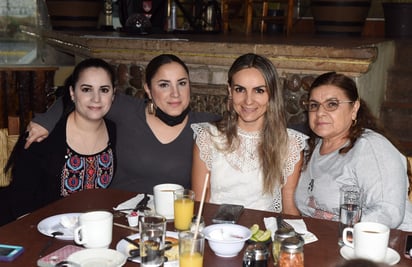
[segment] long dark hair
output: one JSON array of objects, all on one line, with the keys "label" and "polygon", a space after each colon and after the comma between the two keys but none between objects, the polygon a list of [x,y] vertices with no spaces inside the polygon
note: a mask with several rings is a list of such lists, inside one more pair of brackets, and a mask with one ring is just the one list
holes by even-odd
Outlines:
[{"label": "long dark hair", "polygon": [[[70,95],[70,86],[75,90],[76,86],[80,76],[84,70],[94,67],[97,68],[101,68],[105,70],[109,76],[112,83],[113,88],[115,88],[115,84],[116,78],[115,73],[113,68],[110,64],[103,60],[98,58],[89,58],[84,60],[77,64],[72,73],[65,81],[64,86],[59,90],[63,90],[58,94],[62,94],[63,105],[63,109],[62,118],[67,116],[73,111],[75,107]],[[18,159],[21,152],[24,151],[24,146],[26,139],[28,133],[26,132],[22,134],[21,133],[16,144],[11,153],[6,165],[3,170],[5,174],[12,168],[14,164]]]},{"label": "long dark hair", "polygon": [[[344,154],[352,149],[357,139],[364,133],[365,129],[370,129],[387,137],[388,135],[379,121],[372,113],[364,100],[360,98],[356,84],[350,77],[334,72],[328,72],[317,77],[309,88],[309,97],[314,89],[324,85],[332,85],[338,87],[348,98],[350,100],[354,102],[360,100],[360,106],[358,111],[356,120],[351,126],[347,137],[349,141],[349,145],[344,147],[339,150],[339,154]],[[310,137],[308,141],[308,150],[305,157],[305,165],[309,162],[316,145],[320,138],[310,129]],[[392,140],[392,143],[397,143]]]}]

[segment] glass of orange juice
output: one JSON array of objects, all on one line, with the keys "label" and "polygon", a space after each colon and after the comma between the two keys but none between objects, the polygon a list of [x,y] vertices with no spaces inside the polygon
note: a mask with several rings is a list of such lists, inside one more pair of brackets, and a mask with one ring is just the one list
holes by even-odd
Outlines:
[{"label": "glass of orange juice", "polygon": [[205,238],[203,234],[199,232],[196,236],[193,232],[187,231],[183,231],[179,233],[179,267],[203,267],[203,258]]},{"label": "glass of orange juice", "polygon": [[181,231],[185,231],[190,229],[191,222],[194,212],[194,200],[195,194],[193,190],[187,189],[178,189],[174,191],[174,225],[176,230]]}]

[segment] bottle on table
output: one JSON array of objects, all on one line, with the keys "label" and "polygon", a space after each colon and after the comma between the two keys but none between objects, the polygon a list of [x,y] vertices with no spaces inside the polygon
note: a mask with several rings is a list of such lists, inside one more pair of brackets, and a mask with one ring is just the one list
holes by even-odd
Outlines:
[{"label": "bottle on table", "polygon": [[304,254],[303,250],[304,242],[303,238],[299,235],[295,235],[295,236],[287,238],[282,241],[281,246],[279,258],[279,267],[304,267]]},{"label": "bottle on table", "polygon": [[277,265],[279,261],[279,257],[281,245],[282,241],[286,239],[287,238],[292,237],[296,235],[296,233],[293,229],[289,228],[282,228],[284,227],[277,229],[275,233],[274,238],[272,245],[272,251],[274,263],[275,267]]},{"label": "bottle on table", "polygon": [[243,267],[267,267],[269,252],[265,244],[263,243],[258,243],[260,242],[248,245],[245,251],[243,259]]}]

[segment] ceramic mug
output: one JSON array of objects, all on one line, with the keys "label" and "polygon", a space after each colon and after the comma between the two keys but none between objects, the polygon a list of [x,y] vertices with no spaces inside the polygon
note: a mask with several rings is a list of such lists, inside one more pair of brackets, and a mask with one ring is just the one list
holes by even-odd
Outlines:
[{"label": "ceramic mug", "polygon": [[[354,249],[354,254],[357,258],[361,258],[377,262],[382,262],[385,258],[388,246],[390,230],[387,226],[379,223],[373,222],[362,222],[355,224],[354,228],[348,227],[343,230],[342,237],[344,244]],[[353,238],[349,238],[351,235]]]},{"label": "ceramic mug", "polygon": [[154,186],[153,190],[154,194],[154,201],[156,213],[163,216],[167,219],[174,219],[174,196],[173,194],[175,190],[179,189],[183,189],[183,186],[176,184],[167,183],[165,184],[161,184]]},{"label": "ceramic mug", "polygon": [[79,216],[79,225],[74,231],[74,240],[77,244],[82,245],[87,248],[108,248],[112,241],[113,214],[107,211],[93,211],[84,213]]}]

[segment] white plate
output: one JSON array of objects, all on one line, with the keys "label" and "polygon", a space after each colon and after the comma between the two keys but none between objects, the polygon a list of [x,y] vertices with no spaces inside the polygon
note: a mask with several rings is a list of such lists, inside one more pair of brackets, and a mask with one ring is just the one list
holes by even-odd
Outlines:
[{"label": "white plate", "polygon": [[[388,248],[386,254],[384,261],[384,263],[388,264],[389,265],[394,265],[400,261],[400,256],[397,251],[393,250],[392,248]],[[347,260],[350,260],[355,258],[354,252],[353,248],[352,248],[348,246],[344,246],[340,249],[340,253],[343,258]]]},{"label": "white plate", "polygon": [[[128,257],[130,256],[129,251],[133,246],[128,242],[122,239],[118,242],[116,246],[116,250]],[[179,261],[177,260],[175,261],[169,261],[164,263],[164,267],[178,267],[179,265]],[[178,234],[177,232],[167,231],[166,234],[167,237],[170,237],[178,239]],[[139,239],[140,235],[139,233],[136,234],[128,236],[129,239],[136,240],[134,239]],[[132,261],[138,263],[140,263],[140,257],[136,257],[131,260]]]},{"label": "white plate", "polygon": [[111,249],[84,249],[74,253],[70,255],[66,260],[74,262],[84,267],[99,267],[103,266],[108,267],[119,267],[125,264],[127,259],[125,255],[115,250]]},{"label": "white plate", "polygon": [[64,216],[68,218],[78,217],[81,213],[68,213],[64,214],[61,214],[49,217],[42,220],[37,226],[38,231],[43,234],[48,236],[52,236],[51,232],[59,231],[63,233],[63,235],[56,236],[57,239],[66,240],[72,240],[74,239],[73,232],[74,228],[78,226],[79,225],[74,225],[73,227],[69,228],[64,227],[61,223],[61,218]]}]

